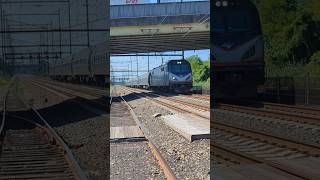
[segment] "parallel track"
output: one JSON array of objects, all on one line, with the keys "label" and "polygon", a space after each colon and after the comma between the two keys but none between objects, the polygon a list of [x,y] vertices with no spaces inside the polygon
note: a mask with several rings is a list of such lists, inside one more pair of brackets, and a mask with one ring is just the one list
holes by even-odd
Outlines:
[{"label": "parallel track", "polygon": [[[27,106],[20,97],[11,91],[12,87],[5,96],[4,99],[4,107],[2,113],[2,118],[0,132],[1,139],[0,168],[0,179],[80,179],[87,179],[68,147],[36,109]],[[26,118],[18,113],[13,114],[7,110],[11,103],[15,104],[17,103],[12,101],[19,101],[26,106],[22,108],[31,109]]]},{"label": "parallel track", "polygon": [[204,105],[196,104],[189,102],[185,102],[187,101],[180,100],[176,98],[165,96],[158,93],[152,92],[143,92],[145,91],[135,89],[134,91],[137,91],[141,93],[146,97],[159,97],[163,99],[184,105],[200,111],[210,111],[210,107]]},{"label": "parallel track", "polygon": [[[320,147],[302,143],[289,139],[268,134],[264,132],[260,132],[250,129],[237,127],[231,124],[227,124],[222,122],[212,122],[211,125],[215,134],[213,134],[213,141],[212,146],[214,154],[225,163],[235,164],[248,163],[255,163],[264,164],[283,172],[291,176],[301,179],[317,179],[320,177],[314,177],[311,175],[300,172],[298,172],[294,169],[272,162],[272,160],[279,159],[286,159],[304,157],[316,157],[320,156]],[[207,118],[200,115],[179,107],[173,106],[169,103],[164,102],[153,98],[146,93],[141,94],[141,91],[138,91],[137,96],[146,98],[154,102],[178,112],[189,113],[205,118]],[[126,88],[126,90],[133,92],[136,90]],[[274,155],[270,154],[270,152],[276,153]]]},{"label": "parallel track", "polygon": [[[167,179],[173,180],[177,179],[173,172],[173,171],[168,164],[161,154],[159,150],[156,146],[152,141],[152,140],[146,133],[146,129],[136,116],[132,108],[131,107],[124,98],[120,95],[119,96],[123,103],[128,109],[128,110],[136,123],[144,134],[146,141],[147,139],[149,149],[150,149],[158,163],[160,167],[163,171]],[[77,91],[94,96],[98,97],[105,96],[106,94],[105,90],[96,89],[88,87],[84,87],[83,89],[79,88],[76,89],[72,87],[65,84],[58,83],[46,81],[41,81],[41,85],[59,92],[68,96],[72,96],[73,94],[67,92],[62,89],[68,89],[73,91]],[[93,101],[93,102],[99,104],[97,105],[110,106],[108,102],[104,103]],[[112,102],[112,98],[111,96],[111,100]]]},{"label": "parallel track", "polygon": [[[299,109],[301,108],[296,107],[296,111],[292,112],[292,109],[290,113],[288,109],[283,109],[281,110],[280,108],[285,106],[279,105],[273,105],[273,109],[267,108],[260,108],[244,106],[221,103],[218,103],[218,108],[225,110],[230,111],[248,114],[251,115],[255,115],[263,117],[267,117],[282,120],[301,123],[304,124],[315,125],[319,126],[320,124],[320,119],[319,115],[309,114],[305,112],[306,113],[303,113],[304,109]],[[277,110],[276,107],[280,107]],[[285,107],[288,108],[290,107]]]}]

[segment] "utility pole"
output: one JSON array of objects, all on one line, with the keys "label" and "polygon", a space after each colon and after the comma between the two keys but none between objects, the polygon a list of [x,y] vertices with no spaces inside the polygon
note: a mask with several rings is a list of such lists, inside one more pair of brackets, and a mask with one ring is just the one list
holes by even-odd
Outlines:
[{"label": "utility pole", "polygon": [[185,53],[183,49],[182,52],[182,59],[185,59]]},{"label": "utility pole", "polygon": [[[1,53],[2,56],[1,61],[2,59],[1,63],[1,67],[4,74],[5,72],[5,61],[4,48],[5,44],[4,43],[4,34],[5,33],[1,34],[1,46],[2,44]],[[0,14],[1,12],[0,16],[0,20],[1,24],[0,23],[1,29],[0,27],[1,31],[4,31],[3,26],[3,13],[2,2],[0,5],[0,12],[1,10]]]},{"label": "utility pole", "polygon": [[89,24],[89,7],[88,0],[86,0],[86,20],[87,28],[86,26],[87,30],[87,46],[90,47],[90,39]]},{"label": "utility pole", "polygon": [[62,39],[61,35],[62,37],[61,28],[61,15],[60,8],[58,12],[59,12],[59,22],[58,20],[59,24],[59,45],[60,55],[60,59],[62,56]]},{"label": "utility pole", "polygon": [[70,42],[69,49],[71,55],[72,53],[72,41],[71,26],[71,9],[70,0],[68,0],[68,17],[69,31],[69,44]]},{"label": "utility pole", "polygon": [[137,79],[138,77],[138,56],[136,54],[136,60],[137,70],[136,74],[137,72]]}]

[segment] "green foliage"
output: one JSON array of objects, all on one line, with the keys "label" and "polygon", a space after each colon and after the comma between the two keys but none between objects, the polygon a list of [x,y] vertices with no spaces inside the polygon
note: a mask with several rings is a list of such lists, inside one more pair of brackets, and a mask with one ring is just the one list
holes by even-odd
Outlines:
[{"label": "green foliage", "polygon": [[311,56],[310,60],[310,64],[313,64],[320,65],[320,50],[316,52]]},{"label": "green foliage", "polygon": [[320,13],[317,7],[320,7],[320,1],[316,0],[255,0],[259,11],[265,40],[265,58],[267,66],[266,69],[267,74],[277,74],[282,73],[276,71],[282,71],[283,74],[287,74],[306,73],[308,64],[317,61],[319,62],[320,38]]},{"label": "green foliage", "polygon": [[210,61],[201,61],[200,57],[195,55],[187,58],[191,66],[193,77],[193,82],[194,86],[203,86],[207,88],[211,87],[210,86]]}]

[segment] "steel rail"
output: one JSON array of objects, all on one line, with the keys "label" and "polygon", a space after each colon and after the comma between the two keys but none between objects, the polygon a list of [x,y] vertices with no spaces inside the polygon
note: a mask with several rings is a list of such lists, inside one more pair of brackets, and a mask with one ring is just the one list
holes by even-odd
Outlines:
[{"label": "steel rail", "polygon": [[2,136],[4,129],[5,121],[6,117],[7,103],[8,92],[10,91],[6,92],[5,97],[4,95],[3,109],[1,122],[0,129],[0,137]]},{"label": "steel rail", "polygon": [[277,110],[260,109],[249,107],[240,106],[236,105],[232,105],[228,104],[218,103],[217,106],[218,108],[230,111],[255,115],[283,120],[301,123],[304,123],[312,125],[320,125],[320,118],[317,116],[304,115],[298,114],[294,114]]},{"label": "steel rail", "polygon": [[7,89],[5,93],[3,104],[2,117],[0,128],[0,139],[2,135],[3,134],[5,122],[7,107],[7,100],[11,86],[13,85],[13,81],[12,79],[8,85]]},{"label": "steel rail", "polygon": [[190,107],[200,110],[205,111],[210,111],[210,107],[208,107],[204,105],[196,104],[188,102],[182,101],[184,100],[179,100],[175,98],[168,97],[163,95],[152,92],[153,93],[148,92],[144,92],[140,90],[136,90],[144,94],[149,94],[159,97],[161,97],[170,101],[176,102]]},{"label": "steel rail", "polygon": [[[280,145],[287,145],[287,148],[294,149],[298,149],[302,152],[307,152],[311,155],[320,155],[320,146],[307,144],[305,143],[295,141],[290,139],[277,136],[268,134],[254,130],[249,129],[245,128],[236,127],[233,125],[225,123],[215,121],[211,123],[213,127],[222,129],[222,128],[226,129],[234,134],[241,134],[247,137],[252,137],[259,138],[265,140],[269,140],[269,142],[274,143]],[[183,108],[170,106],[169,104],[164,104],[162,101],[161,104],[166,105],[166,106],[176,110],[181,111],[188,112],[196,115],[198,116],[200,115],[191,112]],[[153,100],[155,99],[150,99]],[[202,117],[204,116],[199,116]]]},{"label": "steel rail", "polygon": [[168,180],[175,180],[177,179],[175,175],[169,165],[165,159],[161,154],[159,150],[148,135],[146,129],[142,123],[139,120],[135,114],[132,108],[124,98],[120,95],[119,96],[123,101],[129,110],[130,113],[134,120],[141,130],[145,137],[148,141],[148,146],[154,156],[158,162],[158,163],[160,167],[163,171],[165,175]]},{"label": "steel rail", "polygon": [[57,143],[62,148],[64,152],[70,166],[75,173],[73,174],[77,176],[77,179],[82,180],[86,180],[88,179],[84,173],[73,155],[72,151],[69,148],[61,138],[53,129],[43,117],[35,108],[31,107],[31,108],[37,115],[42,121],[45,125],[45,131],[52,136],[56,144]]},{"label": "steel rail", "polygon": [[286,139],[276,136],[263,133],[245,128],[236,127],[230,124],[226,123],[217,122],[213,122],[212,125],[213,128],[228,132],[239,136],[247,137],[253,139],[255,139],[266,142],[270,144],[273,144],[277,146],[282,147],[284,146],[289,149],[293,149],[305,153],[303,154],[307,154],[315,156],[320,156],[320,146],[307,144],[305,143],[295,141],[290,139]]},{"label": "steel rail", "polygon": [[[312,175],[307,174],[304,172],[297,171],[297,170],[292,168],[286,167],[277,163],[262,159],[253,157],[252,156],[241,152],[236,152],[238,151],[228,149],[228,148],[216,143],[213,143],[212,147],[219,148],[218,152],[223,152],[223,151],[230,155],[233,154],[233,156],[237,156],[237,159],[243,159],[241,160],[247,159],[244,161],[254,163],[254,162],[259,163],[263,163],[267,165],[275,168],[281,171],[299,178],[311,180],[316,180],[319,178]],[[296,142],[292,140],[270,135],[260,132],[248,129],[247,129],[236,127],[222,123],[218,122],[213,122],[213,128],[217,123],[216,128],[218,125],[223,126],[229,126],[229,132],[231,128],[239,130],[238,131],[238,135],[239,133],[240,129],[242,134],[246,134],[247,137],[257,136],[261,138],[262,137],[269,139],[269,141],[272,140],[272,143],[280,144],[285,142],[289,147],[293,149],[296,148],[300,148],[301,152],[306,151],[314,155],[319,155],[320,149],[319,147],[298,142]],[[136,94],[134,95],[138,96],[143,97],[160,104],[175,110],[178,111],[186,112],[194,114],[198,116],[203,117],[203,116],[193,113],[179,107],[175,107],[160,101],[153,99],[149,97],[144,97],[140,95]],[[130,89],[125,88],[128,90],[135,93],[135,91]]]},{"label": "steel rail", "polygon": [[[93,95],[89,93],[81,91],[79,91],[79,89],[76,90],[60,86],[56,85],[42,83],[40,84],[37,82],[32,81],[33,84],[37,86],[47,90],[48,91],[50,91],[55,94],[59,93],[59,96],[70,97],[77,97],[84,98],[80,96],[70,92],[67,92],[66,89],[69,91],[77,91],[77,92],[85,94],[96,97],[102,97],[95,94]],[[107,107],[110,105],[107,102],[105,103],[100,102],[96,100],[91,100],[89,101],[93,102],[98,105],[102,107]],[[77,100],[71,100],[74,102],[82,106]],[[64,90],[62,89],[63,87],[64,89]],[[55,92],[52,92],[53,91]]]},{"label": "steel rail", "polygon": [[299,170],[293,168],[287,167],[278,163],[254,157],[251,155],[241,152],[236,151],[215,142],[210,145],[214,148],[213,151],[216,150],[217,154],[223,156],[223,155],[236,159],[236,161],[241,162],[250,163],[254,163],[265,164],[276,169],[276,170],[284,172],[290,175],[301,179],[310,180],[317,180],[320,178],[313,175],[308,174],[304,172],[298,171]]},{"label": "steel rail", "polygon": [[[37,116],[42,122],[45,125],[41,125],[40,128],[42,128],[50,138],[53,143],[58,145],[64,151],[64,155],[70,167],[73,171],[77,179],[82,180],[86,180],[88,179],[82,170],[79,165],[68,146],[65,143],[62,139],[49,124],[41,114],[33,107],[27,103],[26,103],[25,99],[17,94],[16,96],[19,101],[26,107],[30,108]],[[39,124],[34,122],[32,122],[37,125]]]},{"label": "steel rail", "polygon": [[205,119],[209,119],[210,121],[210,118],[206,116],[196,113],[187,109],[182,108],[177,106],[171,106],[173,105],[166,102],[161,101],[153,98],[147,97],[149,96],[137,94],[134,90],[126,88],[127,90],[132,92],[135,93],[136,96],[145,98],[151,101],[156,103],[157,104],[170,109],[173,110],[175,110],[177,112],[186,112],[197,116]]},{"label": "steel rail", "polygon": [[283,108],[291,110],[296,110],[301,112],[302,113],[310,114],[315,115],[319,115],[320,113],[320,108],[311,107],[303,106],[298,105],[298,106],[293,105],[279,104],[275,103],[263,102],[264,107],[269,109],[278,108]]}]

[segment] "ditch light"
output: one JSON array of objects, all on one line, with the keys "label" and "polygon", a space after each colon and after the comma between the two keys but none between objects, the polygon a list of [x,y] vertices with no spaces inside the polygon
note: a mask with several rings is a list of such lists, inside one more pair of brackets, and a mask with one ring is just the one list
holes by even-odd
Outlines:
[{"label": "ditch light", "polygon": [[227,7],[228,5],[228,1],[217,1],[216,4],[217,7],[222,7],[220,6],[224,7]]}]

